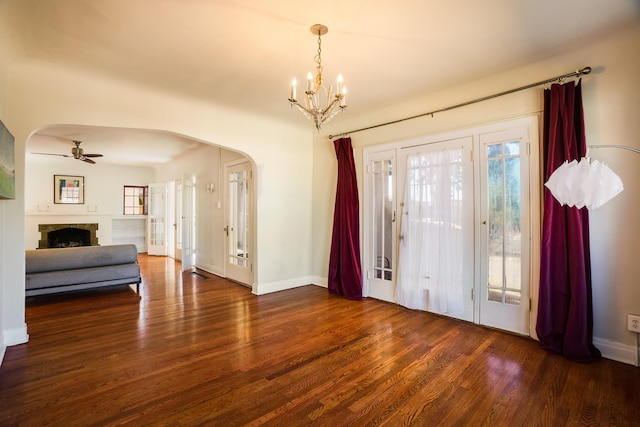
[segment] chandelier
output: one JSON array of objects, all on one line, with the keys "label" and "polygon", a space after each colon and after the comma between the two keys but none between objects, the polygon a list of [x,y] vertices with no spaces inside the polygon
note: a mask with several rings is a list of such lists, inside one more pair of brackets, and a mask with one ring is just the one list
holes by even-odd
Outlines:
[{"label": "chandelier", "polygon": [[315,24],[310,28],[311,33],[318,36],[318,49],[317,54],[314,59],[316,63],[316,75],[314,79],[310,71],[307,76],[306,90],[304,92],[304,105],[300,104],[297,99],[297,82],[295,78],[293,79],[289,101],[292,107],[295,105],[306,117],[314,123],[319,132],[322,125],[330,120],[337,114],[346,108],[346,89],[343,85],[342,74],[338,75],[335,95],[331,84],[328,88],[323,85],[321,54],[321,36],[328,32],[328,28],[321,24]]}]

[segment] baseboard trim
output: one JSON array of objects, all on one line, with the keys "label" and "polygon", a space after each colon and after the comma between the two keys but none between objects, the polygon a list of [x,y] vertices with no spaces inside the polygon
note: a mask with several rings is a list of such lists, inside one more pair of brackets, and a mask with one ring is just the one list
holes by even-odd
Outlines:
[{"label": "baseboard trim", "polygon": [[195,268],[202,270],[209,273],[220,277],[224,277],[224,269],[213,266],[205,265],[205,266],[195,264]]},{"label": "baseboard trim", "polygon": [[312,284],[316,285],[321,287],[328,288],[328,280],[326,277],[316,276],[312,276]]},{"label": "baseboard trim", "polygon": [[29,337],[27,333],[27,326],[25,323],[24,326],[21,328],[10,330],[5,330],[3,333],[3,344],[8,347],[9,346],[16,345],[28,342]]},{"label": "baseboard trim", "polygon": [[[256,295],[261,295],[295,288],[308,285],[315,285],[322,286],[322,279],[316,276],[307,276],[298,278],[262,284],[259,284],[253,287],[252,293]],[[327,287],[325,283],[323,287]]]},{"label": "baseboard trim", "polygon": [[27,326],[26,324],[21,328],[11,330],[7,330],[0,332],[0,365],[1,365],[5,355],[7,347],[24,343],[28,342],[29,337],[27,333]]},{"label": "baseboard trim", "polygon": [[608,340],[601,338],[594,337],[593,342],[594,346],[599,349],[603,357],[608,359],[635,366],[639,366],[638,355],[636,347],[613,341]]}]

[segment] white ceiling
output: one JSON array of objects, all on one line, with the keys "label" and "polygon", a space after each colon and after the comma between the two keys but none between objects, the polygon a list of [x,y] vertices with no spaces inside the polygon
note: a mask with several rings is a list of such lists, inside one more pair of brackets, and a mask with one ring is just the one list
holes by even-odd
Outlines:
[{"label": "white ceiling", "polygon": [[[252,0],[0,0],[4,13],[11,13],[14,29],[22,37],[15,41],[22,54],[153,87],[243,109],[249,109],[287,121],[305,121],[301,114],[292,112],[287,101],[291,79],[304,80],[307,71],[313,70],[318,41],[308,30],[315,22],[328,26],[330,32],[321,39],[325,80],[332,80],[341,71],[348,89],[349,110],[359,115],[404,98],[420,95],[566,51],[640,17],[640,1],[636,0],[402,0],[395,2],[384,0],[271,0],[259,2]],[[59,136],[69,137],[73,134],[87,142],[86,149],[109,151],[107,135],[77,134],[83,129],[58,129]],[[91,140],[102,143],[99,148],[89,147]]]},{"label": "white ceiling", "polygon": [[111,164],[149,166],[163,164],[198,147],[200,142],[175,134],[157,130],[131,129],[70,125],[48,127],[39,131],[29,139],[27,147],[27,159],[32,162],[50,161],[52,156],[33,153],[43,153],[69,156],[69,161],[77,161],[70,157],[75,146],[74,141],[81,141],[80,146],[85,154],[102,154],[103,157],[90,159],[98,163],[107,163]]}]

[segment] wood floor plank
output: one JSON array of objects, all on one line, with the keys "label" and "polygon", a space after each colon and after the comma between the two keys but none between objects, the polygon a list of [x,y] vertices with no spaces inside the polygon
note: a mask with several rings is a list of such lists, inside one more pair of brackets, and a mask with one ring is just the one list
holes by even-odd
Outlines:
[{"label": "wood floor plank", "polygon": [[536,341],[467,323],[374,300],[352,301],[329,295],[325,288],[309,286],[255,297],[248,288],[214,276],[180,272],[179,264],[167,258],[140,255],[143,280],[140,297],[131,287],[124,287],[27,299],[26,315],[30,342],[8,348],[0,372],[0,425],[131,425],[324,426],[371,425],[566,426],[639,425],[640,369],[608,360],[581,365],[541,350]]}]

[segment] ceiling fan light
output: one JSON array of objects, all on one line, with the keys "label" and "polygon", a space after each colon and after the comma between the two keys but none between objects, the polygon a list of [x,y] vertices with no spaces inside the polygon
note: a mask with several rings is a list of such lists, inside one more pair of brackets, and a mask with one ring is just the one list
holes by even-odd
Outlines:
[{"label": "ceiling fan light", "polygon": [[59,154],[49,153],[32,153],[35,154],[48,155],[52,155],[64,157],[73,157],[74,159],[83,161],[91,164],[95,164],[96,162],[88,158],[91,157],[102,157],[102,154],[84,154],[84,150],[80,147],[81,141],[73,140],[75,147],[72,147],[71,151],[72,155]]}]

